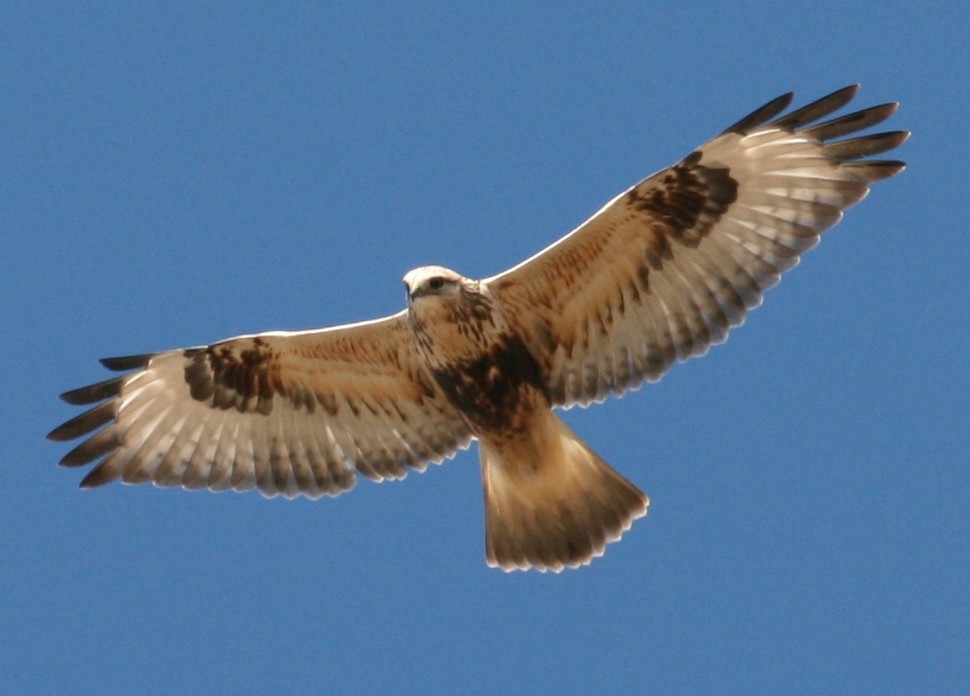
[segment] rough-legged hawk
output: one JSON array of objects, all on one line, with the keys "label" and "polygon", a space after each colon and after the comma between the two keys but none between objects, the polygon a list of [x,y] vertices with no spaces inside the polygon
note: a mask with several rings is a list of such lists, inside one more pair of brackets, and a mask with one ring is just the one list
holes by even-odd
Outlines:
[{"label": "rough-legged hawk", "polygon": [[99,460],[81,484],[91,488],[114,480],[217,490],[259,488],[266,496],[335,495],[352,487],[358,472],[373,480],[397,479],[479,441],[485,496],[487,562],[507,570],[530,568],[555,571],[586,564],[648,511],[648,497],[603,461],[553,413],[553,408],[587,404],[658,378],[676,361],[703,354],[760,303],[762,296],[875,182],[902,171],[902,162],[864,158],[893,149],[908,137],[900,131],[844,138],[887,119],[897,106],[889,103],[823,121],[851,100],[858,87],[850,86],[783,116],[792,94],[771,101],[681,160],[620,194],[569,235],[512,269],[481,281],[432,265],[406,274],[407,310],[386,318],[328,329],[240,336],[206,346],[101,361],[125,375],[63,394],[67,403],[95,406],[52,431],[51,440],[86,439],[60,462],[73,467]]}]

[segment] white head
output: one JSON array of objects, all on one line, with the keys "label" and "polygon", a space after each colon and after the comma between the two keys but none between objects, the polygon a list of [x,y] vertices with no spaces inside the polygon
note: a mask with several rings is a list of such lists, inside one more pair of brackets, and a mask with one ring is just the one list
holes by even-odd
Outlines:
[{"label": "white head", "polygon": [[458,297],[463,283],[466,279],[455,271],[439,266],[424,266],[409,271],[403,278],[409,304],[414,302],[424,297],[436,297],[441,298]]}]

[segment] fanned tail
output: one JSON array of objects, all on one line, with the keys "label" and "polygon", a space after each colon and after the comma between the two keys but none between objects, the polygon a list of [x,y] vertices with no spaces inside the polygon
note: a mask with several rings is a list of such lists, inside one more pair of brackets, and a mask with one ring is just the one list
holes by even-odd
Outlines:
[{"label": "fanned tail", "polygon": [[530,568],[555,572],[588,564],[595,557],[602,555],[607,543],[618,540],[636,519],[645,515],[649,504],[647,496],[602,460],[550,411],[528,434],[526,439],[500,443],[481,440],[480,445],[485,497],[486,525],[486,557],[489,565],[508,571]]}]

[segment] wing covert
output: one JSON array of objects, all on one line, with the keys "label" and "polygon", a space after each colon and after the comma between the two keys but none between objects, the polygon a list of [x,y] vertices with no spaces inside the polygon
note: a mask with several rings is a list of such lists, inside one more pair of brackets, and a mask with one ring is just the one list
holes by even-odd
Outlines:
[{"label": "wing covert", "polygon": [[439,462],[470,443],[470,434],[459,413],[451,406],[421,366],[403,312],[383,319],[317,331],[268,333],[232,338],[209,346],[101,361],[110,369],[135,371],[61,396],[70,404],[99,404],[51,432],[53,441],[88,437],[60,461],[64,466],[79,466],[100,459],[81,484],[94,487],[115,480],[217,490],[259,488],[266,496],[335,495],[354,486],[357,471],[374,480],[403,478],[409,468],[424,469],[427,461]]},{"label": "wing covert", "polygon": [[760,304],[763,291],[775,284],[846,210],[865,196],[871,183],[902,171],[902,162],[861,159],[897,147],[909,134],[898,131],[832,141],[886,120],[896,109],[896,104],[885,104],[815,124],[850,101],[859,86],[851,86],[779,117],[791,100],[790,94],[769,102],[673,166],[651,176],[619,195],[569,235],[512,269],[485,281],[500,299],[507,316],[517,325],[544,371],[555,405],[583,405],[660,378],[674,362],[704,354],[710,346],[725,340],[731,328],[742,323],[747,311]]}]

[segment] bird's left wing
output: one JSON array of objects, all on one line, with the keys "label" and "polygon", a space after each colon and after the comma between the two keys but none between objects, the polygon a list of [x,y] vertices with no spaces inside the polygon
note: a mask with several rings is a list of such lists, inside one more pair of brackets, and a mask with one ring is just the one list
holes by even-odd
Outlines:
[{"label": "bird's left wing", "polygon": [[902,162],[861,159],[894,148],[909,135],[898,131],[833,141],[878,123],[894,112],[896,104],[884,104],[813,125],[850,101],[858,87],[853,85],[776,119],[791,101],[791,93],[766,104],[675,165],[648,178],[621,194],[569,235],[513,269],[485,281],[541,365],[554,405],[585,404],[659,378],[676,361],[704,354],[710,345],[724,341],[730,328],[742,323],[746,312],[760,303],[763,291],[776,283],[846,210],[865,196],[871,183],[901,171]]},{"label": "bird's left wing", "polygon": [[114,480],[217,490],[258,488],[266,495],[335,495],[354,486],[357,471],[374,480],[402,478],[409,467],[423,470],[427,461],[440,461],[471,442],[467,426],[420,364],[404,312],[383,319],[316,331],[270,333],[232,338],[209,346],[101,361],[109,368],[134,372],[62,395],[69,404],[100,404],[58,427],[48,437],[56,441],[88,437],[62,459],[63,466],[78,466],[100,459],[81,484],[92,487]]}]

